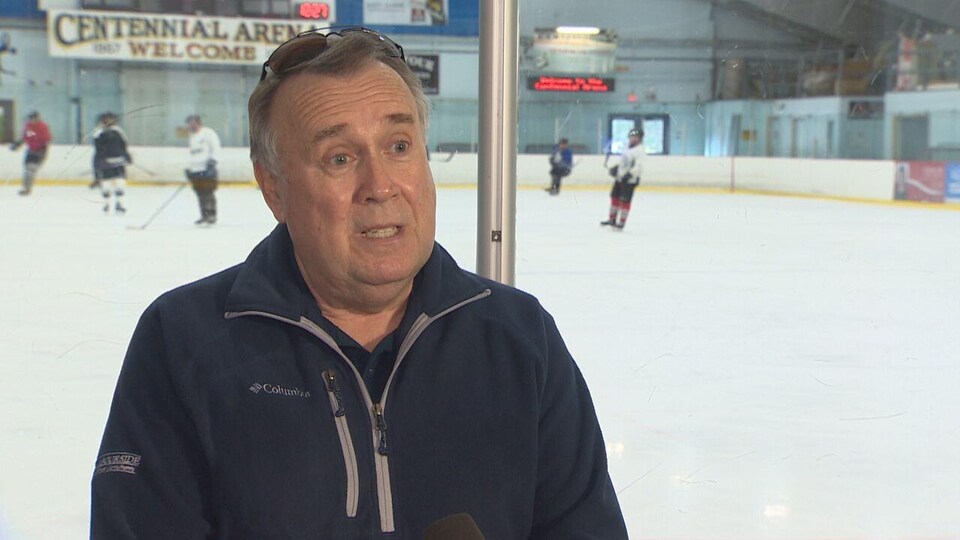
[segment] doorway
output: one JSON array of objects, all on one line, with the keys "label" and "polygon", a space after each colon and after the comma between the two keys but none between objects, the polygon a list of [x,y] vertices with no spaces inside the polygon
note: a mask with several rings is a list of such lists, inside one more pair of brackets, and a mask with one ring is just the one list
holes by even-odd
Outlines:
[{"label": "doorway", "polygon": [[639,115],[635,114],[611,114],[608,119],[608,132],[609,142],[607,152],[614,154],[622,153],[627,143],[629,131],[641,125],[644,132],[644,146],[648,155],[665,155],[669,153],[669,116],[665,114]]},{"label": "doorway", "polygon": [[13,142],[18,137],[15,131],[14,118],[14,104],[12,100],[0,100],[0,144],[7,144]]},{"label": "doorway", "polygon": [[921,161],[929,159],[929,115],[913,115],[911,116],[896,116],[894,120],[894,146],[893,151],[894,159],[907,161],[912,160]]}]

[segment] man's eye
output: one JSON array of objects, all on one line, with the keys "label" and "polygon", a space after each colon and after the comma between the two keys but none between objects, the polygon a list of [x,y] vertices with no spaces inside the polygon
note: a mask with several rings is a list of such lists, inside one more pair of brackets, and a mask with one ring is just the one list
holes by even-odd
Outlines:
[{"label": "man's eye", "polygon": [[331,161],[334,165],[345,165],[349,163],[349,157],[344,154],[340,154],[333,157]]},{"label": "man's eye", "polygon": [[409,145],[406,141],[403,141],[395,143],[394,148],[396,152],[401,153],[405,152],[409,149]]}]

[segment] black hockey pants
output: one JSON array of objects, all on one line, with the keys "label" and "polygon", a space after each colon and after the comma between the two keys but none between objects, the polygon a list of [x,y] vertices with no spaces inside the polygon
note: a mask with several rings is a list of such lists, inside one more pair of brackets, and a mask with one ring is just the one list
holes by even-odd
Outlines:
[{"label": "black hockey pants", "polygon": [[191,183],[193,189],[197,195],[201,214],[201,218],[207,219],[216,218],[217,214],[217,206],[215,194],[218,184],[217,176],[208,176],[205,172],[199,173],[187,173],[187,176]]}]

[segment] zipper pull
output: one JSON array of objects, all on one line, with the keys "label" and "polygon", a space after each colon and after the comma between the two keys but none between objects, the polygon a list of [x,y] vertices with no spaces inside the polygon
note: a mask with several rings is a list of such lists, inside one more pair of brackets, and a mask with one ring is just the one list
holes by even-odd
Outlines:
[{"label": "zipper pull", "polygon": [[337,409],[334,413],[334,417],[341,417],[345,415],[339,385],[336,380],[334,372],[331,370],[326,370],[323,374],[326,381],[328,392],[332,393],[335,399],[337,405]]},{"label": "zipper pull", "polygon": [[375,403],[373,406],[373,411],[376,423],[376,428],[380,435],[379,444],[377,450],[378,454],[385,456],[388,455],[386,439],[386,432],[387,426],[379,403]]}]

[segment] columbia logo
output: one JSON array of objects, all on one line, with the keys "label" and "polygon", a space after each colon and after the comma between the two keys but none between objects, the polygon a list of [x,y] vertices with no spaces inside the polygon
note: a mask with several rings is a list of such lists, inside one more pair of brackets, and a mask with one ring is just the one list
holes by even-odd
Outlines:
[{"label": "columbia logo", "polygon": [[247,389],[256,395],[262,392],[268,394],[274,394],[286,396],[297,397],[306,399],[311,397],[311,392],[303,390],[297,387],[287,387],[280,385],[267,383],[263,384],[256,382]]}]

